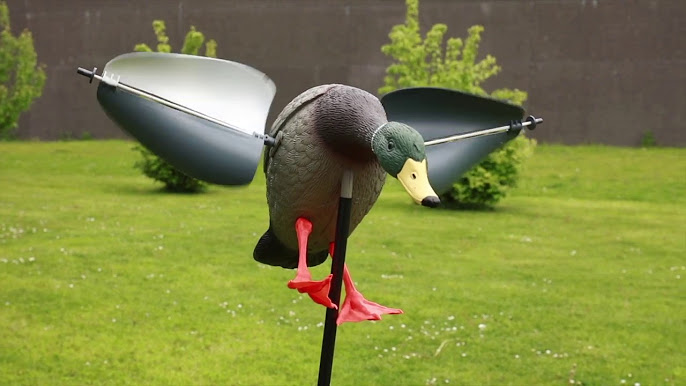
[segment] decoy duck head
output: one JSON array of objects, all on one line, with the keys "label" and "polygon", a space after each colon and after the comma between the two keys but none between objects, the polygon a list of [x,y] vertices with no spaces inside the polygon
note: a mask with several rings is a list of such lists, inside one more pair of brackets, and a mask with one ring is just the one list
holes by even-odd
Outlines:
[{"label": "decoy duck head", "polygon": [[424,139],[416,130],[405,124],[397,122],[387,122],[379,127],[372,136],[372,150],[385,171],[399,180],[405,189],[415,202],[424,206],[435,207],[439,205],[440,201],[429,182],[426,156],[425,152]]}]

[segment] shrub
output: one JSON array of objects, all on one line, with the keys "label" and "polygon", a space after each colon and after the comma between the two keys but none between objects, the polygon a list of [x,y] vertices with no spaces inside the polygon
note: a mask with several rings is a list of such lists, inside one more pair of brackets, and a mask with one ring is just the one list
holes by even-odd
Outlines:
[{"label": "shrub", "polygon": [[15,38],[11,33],[9,14],[9,9],[4,1],[0,1],[0,139],[9,139],[13,137],[21,113],[29,109],[33,101],[41,95],[46,79],[44,65],[38,65],[31,32],[25,29]]},{"label": "shrub", "polygon": [[656,138],[652,131],[649,130],[644,132],[641,138],[641,141],[640,146],[645,148],[648,147],[654,147],[658,146]]},{"label": "shrub", "polygon": [[206,190],[207,183],[189,176],[179,171],[162,159],[139,144],[133,148],[141,154],[142,159],[136,162],[134,166],[142,171],[145,176],[165,184],[165,190],[172,192],[187,193],[194,193]]},{"label": "shrub", "polygon": [[441,197],[444,202],[450,207],[465,208],[479,208],[492,206],[505,196],[508,190],[516,184],[521,163],[533,153],[534,146],[532,141],[520,135],[501,149],[492,153],[485,159],[453,184],[451,191]]},{"label": "shrub", "polygon": [[[146,148],[139,144],[133,148],[141,154],[142,159],[136,162],[134,166],[142,171],[144,175],[152,179],[164,183],[166,190],[174,192],[199,192],[206,189],[207,183],[189,176],[175,168],[164,160],[160,158]],[[205,37],[201,32],[196,30],[192,25],[185,37],[181,53],[191,55],[197,55],[205,42]],[[172,49],[166,31],[166,27],[164,21],[160,20],[155,20],[152,24],[157,40],[157,52],[170,53]],[[212,57],[216,57],[216,48],[217,44],[212,38],[205,43],[205,56]],[[145,44],[137,44],[134,48],[135,51],[144,52],[152,52],[151,48]]]},{"label": "shrub", "polygon": [[[483,27],[476,25],[469,28],[467,38],[450,38],[443,42],[448,27],[443,24],[435,24],[422,40],[419,24],[419,0],[406,0],[407,11],[405,24],[394,26],[389,34],[390,42],[382,47],[381,51],[395,60],[387,69],[383,87],[378,90],[381,95],[400,88],[424,86],[431,86],[449,88],[480,95],[489,95],[481,86],[482,82],[495,75],[501,70],[493,56],[487,55],[484,59],[477,61],[478,51]],[[522,162],[532,153],[535,146],[535,140],[527,138],[522,134],[491,154],[479,164],[454,183],[452,189],[441,196],[442,201],[449,203],[457,203],[459,207],[489,206],[498,202],[517,181]],[[491,97],[521,105],[527,99],[527,93],[521,90],[502,88],[489,93]]]},{"label": "shrub", "polygon": [[94,139],[92,135],[87,131],[82,132],[80,135],[76,135],[72,131],[68,130],[59,133],[59,140],[62,141],[76,141],[80,140],[83,141],[92,140]]}]

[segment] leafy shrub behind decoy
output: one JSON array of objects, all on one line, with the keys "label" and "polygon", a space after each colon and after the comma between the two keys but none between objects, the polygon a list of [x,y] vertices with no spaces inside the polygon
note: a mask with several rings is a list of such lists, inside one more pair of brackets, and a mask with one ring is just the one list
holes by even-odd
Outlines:
[{"label": "leafy shrub behind decoy", "polygon": [[536,141],[520,135],[501,149],[492,153],[453,184],[452,189],[440,198],[448,207],[465,208],[472,208],[476,209],[491,206],[497,203],[501,198],[505,197],[510,188],[515,187],[518,179],[519,172],[524,161],[532,155]]},{"label": "leafy shrub behind decoy", "polygon": [[133,150],[138,151],[142,158],[135,163],[134,167],[141,170],[145,176],[163,183],[166,191],[181,193],[196,193],[204,191],[207,187],[207,183],[189,176],[178,170],[161,158],[157,156],[140,144],[134,147]]}]

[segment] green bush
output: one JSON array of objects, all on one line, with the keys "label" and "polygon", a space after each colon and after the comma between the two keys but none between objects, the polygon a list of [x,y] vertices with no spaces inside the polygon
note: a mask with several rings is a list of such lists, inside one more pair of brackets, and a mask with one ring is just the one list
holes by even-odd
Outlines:
[{"label": "green bush", "polygon": [[148,177],[165,184],[165,190],[172,192],[187,193],[194,193],[203,191],[207,188],[207,183],[189,176],[179,171],[162,159],[151,152],[145,147],[138,145],[133,148],[141,154],[142,159],[136,162],[134,166],[139,169]]},{"label": "green bush", "polygon": [[21,113],[29,109],[33,101],[41,95],[46,79],[44,65],[38,65],[31,32],[25,29],[15,38],[11,33],[9,14],[9,9],[4,1],[0,1],[0,139],[9,139],[13,137]]},{"label": "green bush", "polygon": [[[389,34],[390,42],[381,48],[383,53],[393,58],[394,62],[387,68],[383,86],[378,90],[381,95],[400,88],[424,86],[432,86],[454,89],[480,95],[489,95],[481,86],[482,82],[495,75],[501,70],[493,56],[487,55],[484,59],[477,61],[478,51],[484,27],[476,25],[469,28],[467,38],[450,38],[443,42],[448,27],[443,24],[435,24],[422,40],[419,23],[419,0],[406,0],[407,11],[405,24],[394,26]],[[457,204],[461,207],[490,206],[498,202],[517,181],[522,162],[532,153],[535,146],[535,140],[526,138],[523,133],[493,153],[453,184],[452,189],[440,197],[444,202]],[[502,88],[489,93],[491,97],[522,105],[527,97],[527,93],[523,90]]]},{"label": "green bush", "polygon": [[478,208],[492,206],[505,196],[508,190],[516,184],[521,163],[533,153],[534,147],[530,140],[521,135],[498,151],[493,152],[489,156],[454,183],[450,192],[441,197],[444,203],[449,207],[466,208]]},{"label": "green bush", "polygon": [[[142,159],[136,162],[134,166],[142,171],[144,175],[157,181],[164,183],[166,190],[173,192],[200,192],[205,190],[207,186],[205,182],[198,180],[183,173],[141,145],[138,145],[133,148],[141,154]],[[202,47],[204,42],[205,44],[205,55],[209,57],[216,57],[216,50],[217,42],[211,39],[205,43],[205,37],[202,33],[191,26],[185,37],[181,53],[191,55],[197,55]],[[172,50],[166,31],[166,27],[164,21],[160,20],[156,20],[151,23],[158,42],[157,47],[157,52],[170,53]],[[134,48],[135,51],[144,52],[152,52],[152,50],[147,44],[137,44]]]},{"label": "green bush", "polygon": [[657,141],[653,132],[649,130],[644,132],[641,138],[641,141],[640,146],[645,148],[648,147],[654,147],[658,146]]}]

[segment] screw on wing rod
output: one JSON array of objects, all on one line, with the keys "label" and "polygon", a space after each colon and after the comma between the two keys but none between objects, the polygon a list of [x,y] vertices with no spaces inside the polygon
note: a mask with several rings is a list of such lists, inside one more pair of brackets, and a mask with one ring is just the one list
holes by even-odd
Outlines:
[{"label": "screw on wing rod", "polygon": [[430,146],[445,143],[483,136],[496,134],[506,132],[519,132],[523,127],[527,127],[530,130],[534,130],[538,124],[543,122],[543,118],[537,118],[531,115],[522,122],[521,120],[513,120],[508,125],[487,129],[474,131],[442,138],[435,139],[425,142],[425,146]]},{"label": "screw on wing rod", "polygon": [[[89,79],[89,83],[92,83],[94,77],[96,77],[97,67],[94,67],[92,71],[79,67],[77,69],[77,74],[79,74],[85,76]],[[102,78],[99,76],[97,76],[97,79],[99,80]]]}]

